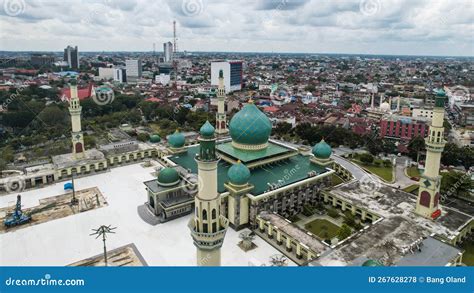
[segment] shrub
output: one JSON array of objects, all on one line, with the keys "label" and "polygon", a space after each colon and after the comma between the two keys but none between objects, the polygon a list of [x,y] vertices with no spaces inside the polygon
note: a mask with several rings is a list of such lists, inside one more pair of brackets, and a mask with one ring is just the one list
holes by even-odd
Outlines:
[{"label": "shrub", "polygon": [[352,232],[349,226],[345,224],[343,224],[339,230],[338,235],[339,240],[342,240],[350,236]]},{"label": "shrub", "polygon": [[332,208],[328,210],[327,213],[330,217],[335,218],[339,217],[339,213],[336,209]]},{"label": "shrub", "polygon": [[392,165],[392,164],[390,160],[384,160],[383,163],[384,167],[391,167]]},{"label": "shrub", "polygon": [[360,155],[360,161],[367,164],[370,164],[374,162],[374,156],[373,156],[370,154],[365,154],[365,153]]}]

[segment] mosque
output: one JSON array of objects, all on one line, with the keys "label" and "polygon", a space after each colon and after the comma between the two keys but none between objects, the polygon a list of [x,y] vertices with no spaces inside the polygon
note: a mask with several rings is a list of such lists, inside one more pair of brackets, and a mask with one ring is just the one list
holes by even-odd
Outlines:
[{"label": "mosque", "polygon": [[[463,251],[455,246],[474,230],[474,222],[471,213],[439,205],[439,160],[445,142],[441,138],[444,110],[443,105],[444,97],[440,94],[437,100],[437,114],[432,123],[430,135],[427,139],[427,166],[434,167],[424,175],[417,198],[398,189],[385,185],[371,192],[364,190],[348,171],[331,158],[332,148],[323,140],[310,148],[270,139],[272,124],[250,99],[232,118],[226,127],[221,120],[226,119],[223,106],[218,107],[218,131],[207,121],[199,130],[198,144],[185,145],[185,136],[178,131],[168,137],[168,154],[160,156],[159,160],[165,167],[158,171],[158,180],[145,182],[148,192],[148,206],[161,206],[153,210],[154,214],[164,220],[195,212],[189,223],[192,238],[197,249],[197,264],[203,266],[220,266],[220,250],[228,227],[237,230],[248,227],[299,265],[361,265],[365,266],[394,265],[424,265],[433,266],[460,265]],[[322,202],[342,211],[351,213],[367,223],[360,231],[353,231],[349,238],[333,243],[328,243],[289,221],[291,217],[301,213],[305,205],[313,206]],[[161,190],[169,190],[164,197],[157,197],[151,185],[158,185]],[[335,175],[342,179],[343,183],[331,188]],[[219,104],[226,99],[218,99]]]}]

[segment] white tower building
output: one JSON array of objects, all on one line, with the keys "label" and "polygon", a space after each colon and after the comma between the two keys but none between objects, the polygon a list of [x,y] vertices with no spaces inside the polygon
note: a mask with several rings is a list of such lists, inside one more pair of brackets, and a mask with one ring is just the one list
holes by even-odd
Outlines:
[{"label": "white tower building", "polygon": [[72,132],[72,152],[75,159],[80,159],[84,158],[84,153],[85,151],[83,135],[81,127],[81,115],[82,107],[80,106],[80,102],[78,97],[77,82],[76,80],[71,80],[70,85],[70,97],[71,95],[69,110],[71,116]]},{"label": "white tower building", "polygon": [[215,148],[216,139],[214,134],[215,129],[208,121],[201,127],[199,137],[200,149],[195,159],[198,165],[198,193],[195,198],[195,217],[189,222],[189,226],[194,243],[197,248],[197,265],[202,266],[219,266],[221,262],[220,249],[223,243],[228,224],[228,220],[220,213],[221,201],[217,188],[218,184],[217,171],[218,163],[220,159]]},{"label": "white tower building", "polygon": [[435,106],[433,110],[433,116],[429,130],[429,135],[425,140],[426,149],[427,153],[426,158],[425,169],[420,178],[419,185],[419,189],[416,208],[416,213],[424,217],[434,219],[441,214],[439,207],[441,176],[439,175],[441,155],[446,143],[444,136],[444,129],[443,125],[444,119],[444,113],[445,95],[444,91],[439,91],[435,101]]},{"label": "white tower building", "polygon": [[216,132],[218,135],[227,134],[228,132],[226,120],[225,103],[225,90],[223,72],[221,69],[219,72],[219,84],[217,94],[218,105],[218,109],[216,115]]}]

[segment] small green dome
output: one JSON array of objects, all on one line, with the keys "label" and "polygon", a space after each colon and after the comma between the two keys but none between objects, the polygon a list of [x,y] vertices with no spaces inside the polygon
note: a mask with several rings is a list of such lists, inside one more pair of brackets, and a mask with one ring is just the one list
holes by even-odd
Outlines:
[{"label": "small green dome", "polygon": [[200,129],[200,134],[205,137],[212,137],[214,135],[215,129],[210,123],[211,122],[207,121],[202,126]]},{"label": "small green dome", "polygon": [[177,130],[173,134],[168,136],[168,142],[171,147],[175,148],[179,148],[183,147],[185,143],[185,139],[184,135]]},{"label": "small green dome", "polygon": [[180,179],[178,172],[175,169],[171,168],[165,168],[158,172],[158,184],[164,186],[170,186],[179,183]]},{"label": "small green dome", "polygon": [[332,153],[332,149],[323,139],[323,140],[322,140],[314,146],[312,152],[315,156],[316,157],[320,159],[329,159]]},{"label": "small green dome", "polygon": [[234,115],[229,124],[230,134],[234,142],[247,145],[257,145],[267,143],[272,129],[272,125],[268,117],[262,112],[252,103],[248,103],[238,112]]},{"label": "small green dome", "polygon": [[227,173],[230,182],[235,185],[243,185],[247,183],[250,177],[250,170],[243,164],[239,161],[239,162],[230,167]]},{"label": "small green dome", "polygon": [[365,261],[362,265],[362,266],[369,267],[376,267],[383,266],[383,264],[376,260],[368,259],[370,260]]},{"label": "small green dome", "polygon": [[159,143],[161,141],[161,137],[157,134],[153,134],[152,136],[151,134],[149,141],[153,143]]}]

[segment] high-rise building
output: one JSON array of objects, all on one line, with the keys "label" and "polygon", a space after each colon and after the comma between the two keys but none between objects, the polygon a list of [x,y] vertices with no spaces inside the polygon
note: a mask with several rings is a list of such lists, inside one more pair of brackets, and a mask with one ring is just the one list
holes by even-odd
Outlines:
[{"label": "high-rise building", "polygon": [[127,82],[126,73],[126,69],[122,68],[117,68],[115,71],[114,77],[114,81],[117,81],[123,83]]},{"label": "high-rise building", "polygon": [[64,50],[64,61],[67,62],[69,67],[73,69],[78,69],[79,67],[79,55],[78,48],[77,46],[73,47],[71,46],[67,46]]},{"label": "high-rise building", "polygon": [[211,85],[218,86],[219,84],[219,73],[222,69],[223,75],[225,82],[225,92],[228,93],[233,91],[237,91],[242,89],[243,61],[239,60],[230,60],[226,61],[211,61]]},{"label": "high-rise building", "polygon": [[85,151],[83,135],[81,127],[81,114],[82,108],[80,105],[79,97],[78,96],[77,82],[74,78],[70,83],[70,94],[71,96],[69,110],[71,116],[72,130],[72,152],[75,159],[80,159],[84,158],[84,153]]},{"label": "high-rise building", "polygon": [[127,81],[130,82],[136,81],[138,79],[142,76],[142,67],[141,60],[139,59],[129,59],[127,60],[126,61],[126,71]]},{"label": "high-rise building", "polygon": [[439,208],[440,194],[441,176],[439,175],[441,155],[447,140],[444,139],[444,129],[443,124],[444,120],[445,92],[440,90],[437,94],[433,111],[433,116],[429,130],[429,136],[425,139],[426,151],[426,158],[425,169],[419,180],[419,188],[416,206],[416,213],[424,217],[434,219],[441,215],[441,212]]},{"label": "high-rise building", "polygon": [[215,129],[208,121],[201,127],[199,139],[200,145],[199,152],[195,157],[198,167],[198,193],[195,197],[195,214],[194,219],[190,219],[189,226],[194,243],[197,248],[197,264],[200,266],[219,266],[221,262],[220,251],[228,226],[228,220],[221,213],[221,198],[218,192],[218,184],[217,171],[218,163],[220,159],[216,150],[216,144]]},{"label": "high-rise building", "polygon": [[171,42],[167,42],[163,44],[164,52],[164,62],[168,63],[173,61],[173,44]]},{"label": "high-rise building", "polygon": [[225,88],[224,81],[223,72],[221,69],[219,72],[219,84],[217,94],[218,105],[218,109],[216,115],[216,133],[220,135],[228,133],[227,125],[226,121],[225,102]]}]

